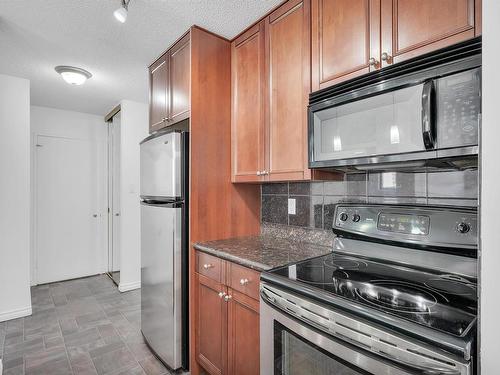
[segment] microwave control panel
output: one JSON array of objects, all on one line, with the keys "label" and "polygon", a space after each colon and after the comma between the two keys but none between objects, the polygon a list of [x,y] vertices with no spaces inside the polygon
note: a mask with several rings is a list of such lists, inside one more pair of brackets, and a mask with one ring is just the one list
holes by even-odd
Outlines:
[{"label": "microwave control panel", "polygon": [[438,148],[442,149],[445,148],[478,145],[478,121],[481,110],[481,68],[477,68],[437,79],[437,136]]}]

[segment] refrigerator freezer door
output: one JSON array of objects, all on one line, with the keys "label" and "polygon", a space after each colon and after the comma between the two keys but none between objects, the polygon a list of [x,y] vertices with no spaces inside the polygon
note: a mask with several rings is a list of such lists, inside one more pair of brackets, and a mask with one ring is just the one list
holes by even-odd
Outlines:
[{"label": "refrigerator freezer door", "polygon": [[181,368],[182,364],[182,312],[181,264],[182,208],[170,204],[156,205],[143,203],[141,205],[141,225],[142,229],[141,244],[141,329],[144,336],[149,345],[164,362],[173,369]]},{"label": "refrigerator freezer door", "polygon": [[180,132],[171,132],[148,140],[140,144],[140,155],[141,159],[140,163],[141,175],[141,197],[160,201],[171,200],[182,197],[182,175],[181,171],[182,167],[182,145]]}]

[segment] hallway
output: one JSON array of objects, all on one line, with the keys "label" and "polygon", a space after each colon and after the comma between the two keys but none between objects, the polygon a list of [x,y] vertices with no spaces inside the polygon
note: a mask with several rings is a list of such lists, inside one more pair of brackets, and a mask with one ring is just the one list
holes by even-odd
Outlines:
[{"label": "hallway", "polygon": [[101,374],[114,375],[157,375],[170,374],[167,370],[152,354],[145,344],[140,331],[140,289],[121,294],[105,274],[91,277],[32,287],[31,291],[33,312],[31,316],[0,323],[0,352],[3,359],[4,375],[32,374],[37,375],[60,375],[65,374],[84,375]]}]

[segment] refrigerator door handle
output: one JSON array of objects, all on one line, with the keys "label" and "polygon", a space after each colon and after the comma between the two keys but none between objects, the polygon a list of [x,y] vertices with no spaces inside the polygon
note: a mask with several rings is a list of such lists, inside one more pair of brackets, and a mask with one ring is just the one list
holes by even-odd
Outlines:
[{"label": "refrigerator door handle", "polygon": [[141,205],[153,207],[170,208],[179,208],[181,207],[183,203],[182,201],[174,202],[153,202],[141,201]]}]

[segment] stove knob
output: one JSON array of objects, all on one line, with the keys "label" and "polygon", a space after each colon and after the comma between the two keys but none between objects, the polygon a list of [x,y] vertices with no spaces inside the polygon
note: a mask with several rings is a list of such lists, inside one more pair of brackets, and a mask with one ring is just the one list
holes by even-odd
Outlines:
[{"label": "stove knob", "polygon": [[345,222],[348,218],[348,217],[347,213],[343,212],[345,213],[341,213],[339,218],[340,220]]},{"label": "stove knob", "polygon": [[456,230],[460,233],[464,234],[469,232],[470,230],[470,225],[464,222],[461,222],[456,226]]},{"label": "stove knob", "polygon": [[360,220],[360,215],[356,214],[354,214],[353,219],[352,217],[353,222],[359,222]]}]

